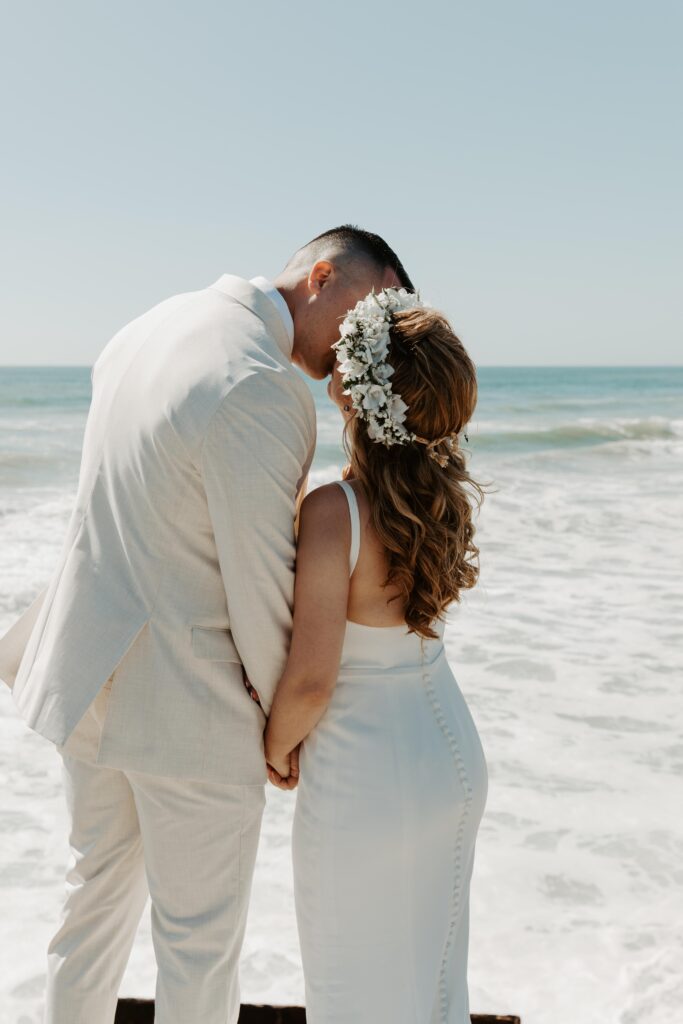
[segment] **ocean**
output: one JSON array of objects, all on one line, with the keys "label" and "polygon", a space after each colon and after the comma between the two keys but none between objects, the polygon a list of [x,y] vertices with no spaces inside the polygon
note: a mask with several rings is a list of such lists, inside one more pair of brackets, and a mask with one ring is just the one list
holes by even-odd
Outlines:
[{"label": "ocean", "polygon": [[[469,434],[470,472],[490,488],[479,519],[481,582],[448,617],[447,654],[477,723],[489,765],[489,796],[479,835],[472,886],[469,970],[471,1011],[520,1014],[525,1024],[645,1024],[680,1019],[683,1002],[683,816],[682,624],[683,614],[683,368],[498,368],[479,370],[480,400]],[[46,581],[55,565],[73,498],[90,389],[89,369],[81,368],[0,368],[0,632],[6,628]],[[4,687],[0,688],[0,883],[4,907],[0,920],[0,1024],[40,1024],[45,948],[57,924],[68,854],[66,817],[56,754],[52,745],[26,728]],[[303,990],[294,919],[288,840],[295,795],[269,790],[241,974],[244,1001],[303,1002]],[[319,384],[314,385],[320,433],[310,486],[337,478],[342,461],[340,418]],[[122,986],[122,995],[153,996],[155,967],[146,911]]]}]

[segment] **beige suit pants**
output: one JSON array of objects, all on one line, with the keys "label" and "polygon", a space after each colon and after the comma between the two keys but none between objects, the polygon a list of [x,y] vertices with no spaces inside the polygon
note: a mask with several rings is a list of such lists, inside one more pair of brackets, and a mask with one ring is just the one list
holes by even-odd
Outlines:
[{"label": "beige suit pants", "polygon": [[64,785],[71,819],[71,857],[61,923],[48,948],[48,970],[45,1024],[113,1024],[119,987],[149,891],[152,905],[152,933],[157,965],[155,1024],[236,1024],[239,1012],[238,961],[243,938],[265,795],[263,786],[240,786],[197,780],[162,777],[105,767],[77,759],[62,751]]}]

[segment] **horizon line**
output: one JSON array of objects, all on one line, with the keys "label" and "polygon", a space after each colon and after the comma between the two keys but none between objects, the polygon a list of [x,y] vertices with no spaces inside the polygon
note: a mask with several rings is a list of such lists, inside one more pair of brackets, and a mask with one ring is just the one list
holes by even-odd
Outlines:
[{"label": "horizon line", "polygon": [[[512,363],[495,363],[481,362],[474,365],[478,368],[503,369],[679,369],[683,368],[683,362],[675,363],[664,362],[660,363],[575,363],[571,364],[563,363]],[[35,363],[31,364],[19,363],[0,363],[0,370],[9,369],[21,369],[25,370],[38,369],[92,369],[93,363]]]}]

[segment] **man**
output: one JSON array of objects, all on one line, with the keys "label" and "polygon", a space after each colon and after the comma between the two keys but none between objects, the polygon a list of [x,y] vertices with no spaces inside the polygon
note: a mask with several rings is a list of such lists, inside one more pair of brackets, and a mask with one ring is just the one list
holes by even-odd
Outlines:
[{"label": "man", "polygon": [[[0,670],[28,724],[59,747],[71,824],[72,863],[61,925],[49,945],[46,1024],[112,1024],[121,980],[149,889],[157,966],[156,1024],[234,1024],[240,1011],[237,971],[263,807],[266,774],[262,738],[264,723],[287,654],[292,612],[295,506],[313,456],[316,419],[311,395],[291,363],[318,380],[331,373],[340,320],[372,288],[412,286],[395,254],[380,237],[348,225],[328,231],[297,251],[274,283],[225,275],[209,288],[169,298],[120,330],[96,361],[76,502],[57,569],[47,589],[0,643]],[[243,682],[245,673],[256,688],[261,704],[251,699]]]}]

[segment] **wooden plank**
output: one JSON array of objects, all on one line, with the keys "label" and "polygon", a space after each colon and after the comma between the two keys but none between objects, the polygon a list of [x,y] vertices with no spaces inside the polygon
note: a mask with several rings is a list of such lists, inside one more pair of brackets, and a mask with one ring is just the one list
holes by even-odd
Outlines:
[{"label": "wooden plank", "polygon": [[[302,1007],[264,1006],[247,1004],[242,1006],[238,1024],[305,1024],[306,1018],[305,1011]],[[154,1000],[119,999],[114,1024],[151,1024],[154,1020]],[[471,1024],[521,1024],[520,1017],[513,1015],[471,1014]]]}]

